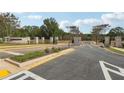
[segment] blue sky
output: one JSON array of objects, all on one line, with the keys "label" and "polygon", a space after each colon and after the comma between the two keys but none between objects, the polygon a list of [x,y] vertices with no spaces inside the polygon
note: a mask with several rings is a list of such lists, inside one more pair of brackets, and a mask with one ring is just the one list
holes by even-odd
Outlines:
[{"label": "blue sky", "polygon": [[17,13],[18,12],[14,13],[17,17],[19,17],[20,22],[21,20],[21,26],[28,25],[34,25],[41,26],[43,24],[43,20],[46,18],[48,18],[52,17],[56,19],[59,24],[60,28],[64,29],[66,31],[68,30],[64,27],[71,25],[75,25],[80,27],[80,31],[84,33],[90,33],[91,29],[92,31],[92,26],[101,24],[106,23],[110,24],[112,28],[113,27],[120,26],[124,27],[124,13],[116,13],[106,12],[108,13],[104,12],[23,12]]}]

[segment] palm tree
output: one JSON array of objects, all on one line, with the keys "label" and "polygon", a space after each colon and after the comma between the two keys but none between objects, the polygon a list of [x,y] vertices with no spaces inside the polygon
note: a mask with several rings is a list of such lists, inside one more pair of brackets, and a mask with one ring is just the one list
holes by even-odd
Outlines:
[{"label": "palm tree", "polygon": [[56,42],[55,37],[58,36],[59,33],[58,33],[60,29],[59,30],[59,26],[57,22],[54,18],[46,18],[48,19],[44,19],[43,23],[44,23],[41,27],[41,28],[43,35],[44,35],[48,38],[53,37],[53,44],[57,43]]}]

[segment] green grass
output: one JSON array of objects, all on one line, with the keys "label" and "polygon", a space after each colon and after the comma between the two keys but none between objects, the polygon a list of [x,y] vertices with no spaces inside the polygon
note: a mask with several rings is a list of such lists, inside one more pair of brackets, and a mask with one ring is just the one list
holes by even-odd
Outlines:
[{"label": "green grass", "polygon": [[109,50],[117,53],[122,54],[124,55],[124,52],[122,51],[120,51],[116,49],[112,48],[108,48]]},{"label": "green grass", "polygon": [[44,52],[39,51],[35,51],[35,52],[26,53],[26,54],[18,56],[11,57],[10,59],[11,59],[15,61],[20,62],[20,63],[23,62],[36,58],[40,57],[44,55]]}]

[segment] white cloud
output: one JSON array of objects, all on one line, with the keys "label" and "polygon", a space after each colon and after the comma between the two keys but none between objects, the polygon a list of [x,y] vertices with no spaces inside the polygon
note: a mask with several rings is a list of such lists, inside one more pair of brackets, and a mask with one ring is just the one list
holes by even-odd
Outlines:
[{"label": "white cloud", "polygon": [[70,25],[70,22],[68,20],[64,20],[59,23],[59,28],[63,28],[61,29],[65,28],[67,28],[65,27]]},{"label": "white cloud", "polygon": [[32,19],[39,20],[43,18],[41,15],[29,15],[25,17],[29,18],[27,19]]},{"label": "white cloud", "polygon": [[103,14],[101,17],[101,21],[102,19],[103,23],[106,23],[111,24],[113,20],[118,20],[116,21],[120,20],[121,21],[122,20],[123,22],[124,18],[124,13],[120,13],[122,12],[118,13],[117,12],[115,13],[111,13]]},{"label": "white cloud", "polygon": [[67,26],[70,26],[74,24],[72,23],[71,22],[67,20],[64,20],[59,23],[59,28],[63,29],[65,32],[68,32]]},{"label": "white cloud", "polygon": [[73,23],[73,24],[77,26],[79,26],[83,25],[83,20],[79,19],[77,20]]},{"label": "white cloud", "polygon": [[101,21],[97,19],[91,18],[87,19],[81,19],[83,20],[79,19],[74,22],[74,25],[80,26],[83,25],[96,25],[101,23]]},{"label": "white cloud", "polygon": [[17,14],[22,14],[26,12],[13,12]]},{"label": "white cloud", "polygon": [[112,25],[113,21],[115,20],[120,21],[124,21],[124,13],[119,13],[121,12],[117,13],[118,12],[114,13],[108,13],[101,15],[100,19],[93,18],[79,19],[78,19],[73,22],[69,22],[71,21],[65,20],[60,22],[60,28],[65,29],[63,30],[67,30],[66,27],[66,26],[75,25],[80,27],[83,26],[88,26],[86,25],[90,26],[104,24],[108,24]]},{"label": "white cloud", "polygon": [[88,18],[90,19],[85,19],[83,20],[83,24],[90,25],[100,24],[102,22],[100,20],[92,18]]},{"label": "white cloud", "polygon": [[119,13],[121,12],[117,13],[118,12],[114,13],[110,13],[104,14],[101,16],[101,19],[89,18],[84,19],[80,19],[76,20],[73,24],[77,26],[89,25],[93,25],[104,24],[110,24],[111,25],[113,20],[115,20],[120,21],[118,20],[123,21],[124,21],[124,13]]}]

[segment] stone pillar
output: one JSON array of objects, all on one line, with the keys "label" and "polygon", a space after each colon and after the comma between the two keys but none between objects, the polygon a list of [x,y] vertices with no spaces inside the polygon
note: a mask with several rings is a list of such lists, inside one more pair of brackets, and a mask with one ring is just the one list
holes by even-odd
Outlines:
[{"label": "stone pillar", "polygon": [[54,39],[58,41],[60,39],[58,37],[54,37],[56,38]]},{"label": "stone pillar", "polygon": [[57,37],[55,37],[56,44],[57,43],[58,43],[59,38]]},{"label": "stone pillar", "polygon": [[107,48],[110,44],[110,37],[108,36],[105,37],[105,42],[104,43]]},{"label": "stone pillar", "polygon": [[115,41],[111,41],[111,46],[114,47],[115,47]]},{"label": "stone pillar", "polygon": [[80,45],[81,43],[81,37],[75,37],[73,38],[74,42],[74,45]]},{"label": "stone pillar", "polygon": [[81,44],[81,37],[79,37],[79,44]]},{"label": "stone pillar", "polygon": [[5,37],[4,39],[6,40],[3,42],[8,43],[9,43],[10,39],[10,37]]},{"label": "stone pillar", "polygon": [[31,40],[30,37],[27,37],[27,42],[29,45]]},{"label": "stone pillar", "polygon": [[0,38],[0,42],[3,42],[3,38]]},{"label": "stone pillar", "polygon": [[35,36],[36,44],[39,44],[39,39],[40,38],[36,37]]},{"label": "stone pillar", "polygon": [[41,37],[41,43],[45,43],[45,38],[43,37]]},{"label": "stone pillar", "polygon": [[50,43],[53,43],[53,37],[50,37]]},{"label": "stone pillar", "polygon": [[121,36],[116,36],[115,39],[116,47],[122,47],[122,43]]}]

